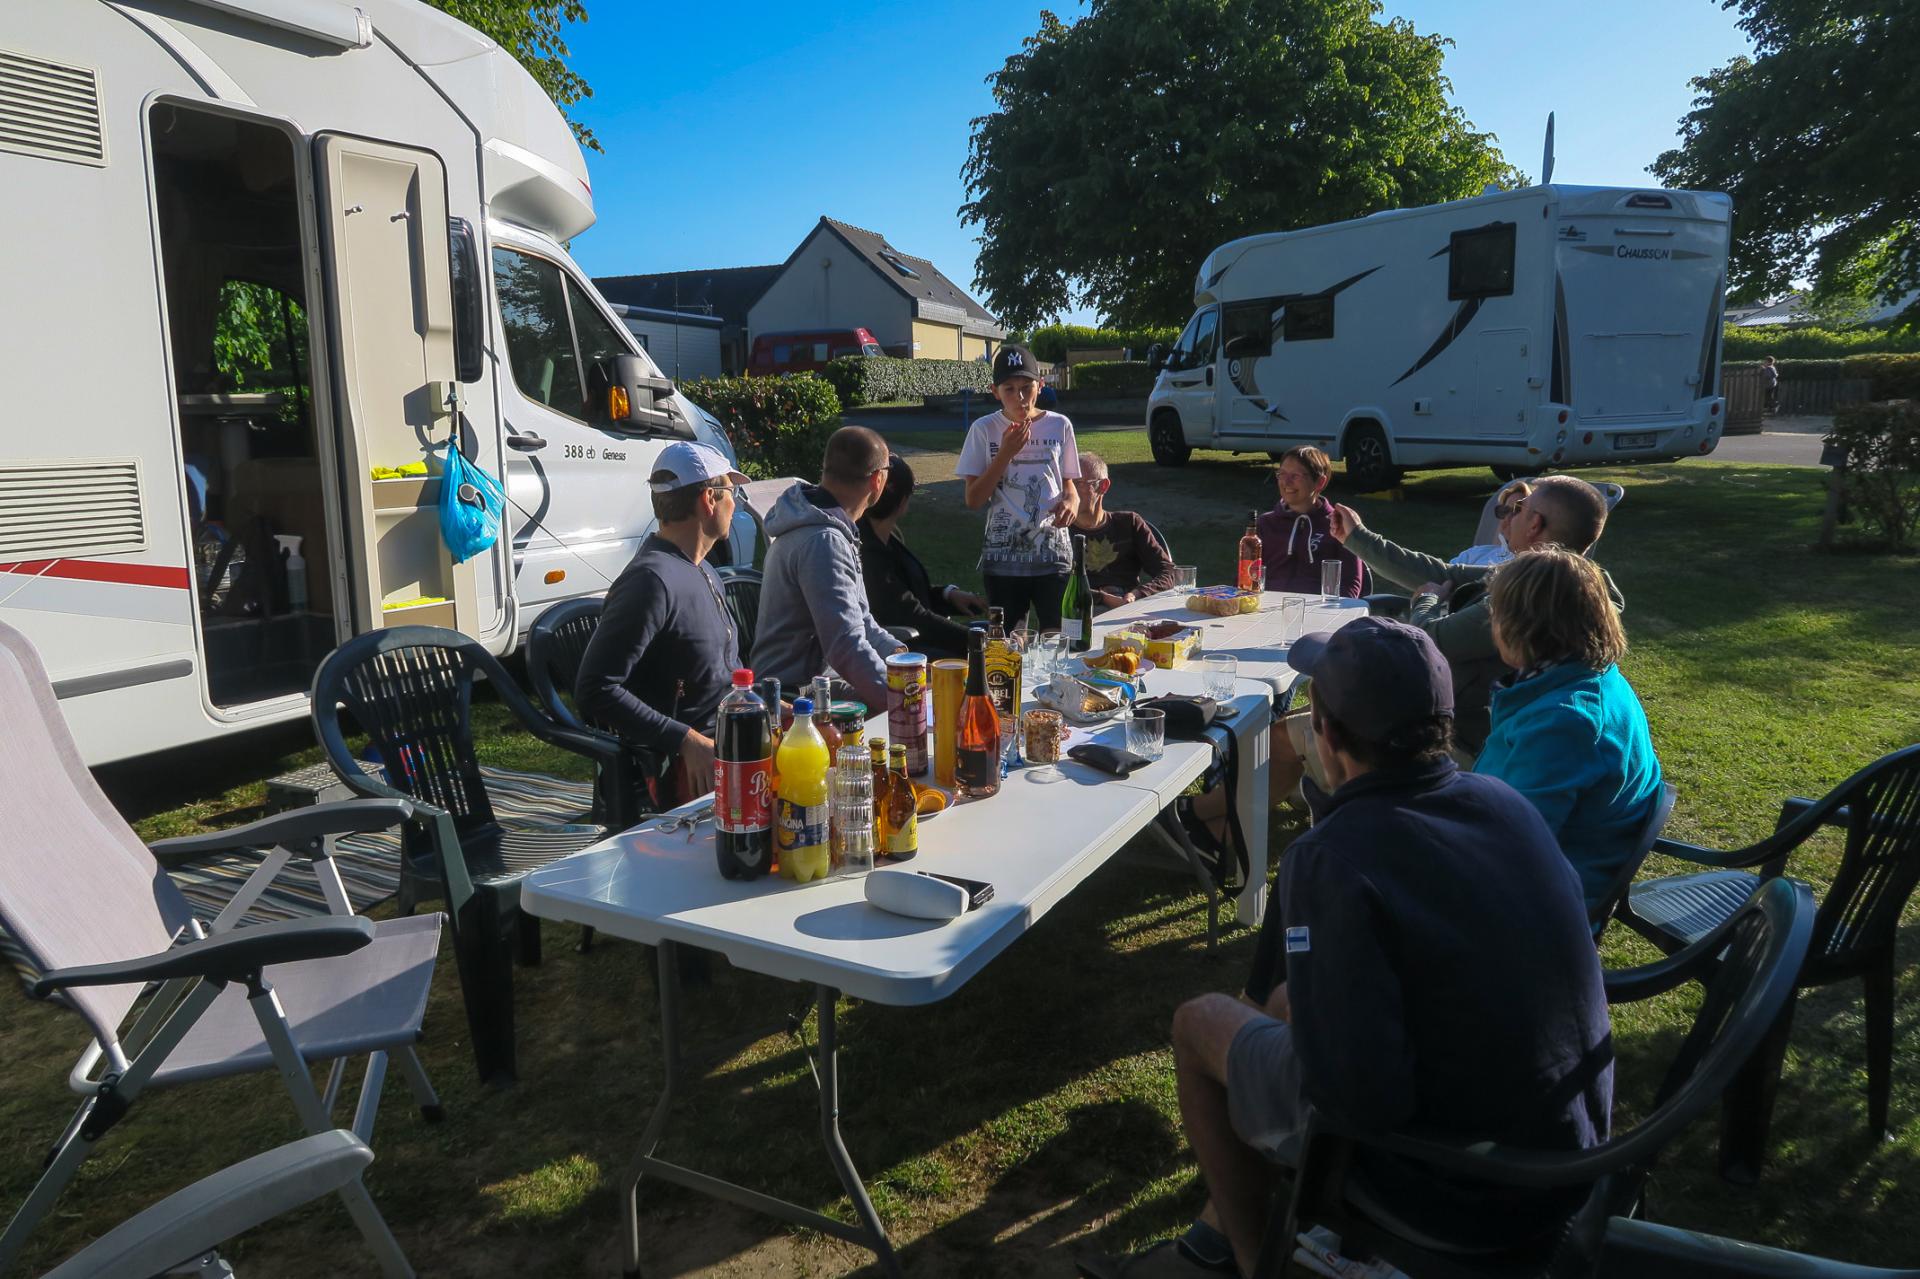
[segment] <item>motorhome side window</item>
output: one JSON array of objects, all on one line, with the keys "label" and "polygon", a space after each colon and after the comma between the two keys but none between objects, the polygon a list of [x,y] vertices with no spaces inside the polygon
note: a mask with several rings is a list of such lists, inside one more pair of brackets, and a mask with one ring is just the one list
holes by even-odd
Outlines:
[{"label": "motorhome side window", "polygon": [[496,247],[492,256],[509,362],[519,390],[531,399],[574,418],[585,418],[585,395],[568,315],[564,283],[557,265],[506,248]]},{"label": "motorhome side window", "polygon": [[632,346],[623,339],[621,333],[595,308],[575,281],[568,279],[566,283],[576,333],[586,374],[586,382],[592,397],[590,417],[605,425],[605,389],[612,384],[613,356],[632,353]]},{"label": "motorhome side window", "polygon": [[1274,306],[1272,298],[1236,304],[1225,307],[1223,322],[1224,334],[1223,353],[1227,359],[1247,359],[1271,355],[1273,339],[1272,317]]},{"label": "motorhome side window", "polygon": [[1283,322],[1283,340],[1288,342],[1331,339],[1334,335],[1335,300],[1329,295],[1291,299],[1286,303]]},{"label": "motorhome side window", "polygon": [[1496,223],[1486,227],[1456,232],[1450,237],[1448,299],[1457,300],[1512,295],[1514,286],[1515,223]]}]

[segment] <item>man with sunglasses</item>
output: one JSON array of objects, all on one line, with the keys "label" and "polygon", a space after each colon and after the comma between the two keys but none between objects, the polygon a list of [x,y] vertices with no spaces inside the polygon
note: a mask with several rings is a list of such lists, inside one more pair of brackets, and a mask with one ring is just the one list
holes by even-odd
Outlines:
[{"label": "man with sunglasses", "polygon": [[[1465,757],[1477,756],[1488,735],[1490,699],[1495,682],[1508,671],[1493,640],[1485,587],[1494,566],[1454,564],[1397,545],[1364,526],[1359,514],[1346,505],[1335,505],[1330,523],[1330,533],[1381,577],[1413,591],[1407,620],[1431,636],[1452,669],[1456,713],[1455,740]],[[1527,495],[1510,499],[1505,532],[1509,548],[1516,556],[1535,546],[1554,543],[1585,556],[1599,539],[1608,516],[1605,501],[1591,484],[1566,474],[1538,478]],[[1605,581],[1615,610],[1624,610],[1624,599],[1610,578]]]},{"label": "man with sunglasses", "polygon": [[766,555],[758,626],[751,663],[758,676],[779,678],[784,686],[798,686],[831,668],[874,713],[888,706],[885,657],[904,648],[872,615],[864,583],[857,521],[884,493],[891,455],[885,441],[871,429],[848,425],[831,435],[824,451],[820,484],[795,484],[776,501],[765,522],[772,544]]},{"label": "man with sunglasses", "polygon": [[713,546],[728,535],[735,511],[735,486],[747,481],[715,448],[684,441],[663,449],[649,478],[657,526],[607,592],[601,621],[583,657],[575,687],[576,703],[585,718],[614,730],[661,766],[648,769],[655,804],[666,808],[712,790],[715,718],[719,701],[729,689],[731,672],[741,664],[736,632],[716,574],[704,561]]}]

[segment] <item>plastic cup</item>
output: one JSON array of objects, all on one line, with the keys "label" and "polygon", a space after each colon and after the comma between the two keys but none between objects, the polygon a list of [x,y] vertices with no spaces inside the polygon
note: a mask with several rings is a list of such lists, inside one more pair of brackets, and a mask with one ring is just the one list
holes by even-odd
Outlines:
[{"label": "plastic cup", "polygon": [[1164,755],[1165,713],[1157,708],[1141,708],[1133,711],[1126,723],[1127,751],[1150,760],[1160,760]]},{"label": "plastic cup", "polygon": [[1189,565],[1175,565],[1173,570],[1175,575],[1173,590],[1183,594],[1191,593],[1196,587],[1198,581],[1197,572],[1197,566]]},{"label": "plastic cup", "polygon": [[1337,559],[1325,559],[1320,562],[1321,595],[1335,598],[1341,594],[1341,590],[1344,562]]}]

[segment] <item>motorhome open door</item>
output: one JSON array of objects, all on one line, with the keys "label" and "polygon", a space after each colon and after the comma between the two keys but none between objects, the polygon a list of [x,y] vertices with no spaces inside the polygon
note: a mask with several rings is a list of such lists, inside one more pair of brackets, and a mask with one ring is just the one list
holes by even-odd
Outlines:
[{"label": "motorhome open door", "polygon": [[[455,565],[442,539],[438,518],[440,458],[459,421],[445,401],[456,383],[446,181],[441,160],[426,151],[323,132],[315,141],[336,373],[336,388],[354,630],[421,622],[480,634],[475,572],[483,557]],[[373,475],[425,461],[429,476],[375,479]]]}]

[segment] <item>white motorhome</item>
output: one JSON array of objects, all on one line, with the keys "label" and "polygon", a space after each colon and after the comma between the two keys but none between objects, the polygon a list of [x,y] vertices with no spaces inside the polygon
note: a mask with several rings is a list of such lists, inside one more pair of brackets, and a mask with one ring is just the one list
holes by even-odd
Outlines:
[{"label": "white motorhome", "polygon": [[[89,763],[179,746],[302,715],[316,663],[346,636],[416,620],[455,627],[500,652],[513,648],[542,607],[605,589],[653,522],[644,479],[665,441],[697,437],[732,452],[719,425],[676,393],[562,247],[595,220],[585,163],[563,117],[510,55],[463,24],[412,0],[39,0],[0,7],[0,229],[7,303],[0,315],[0,615],[39,648]],[[437,527],[438,478],[393,474],[439,457],[456,434],[470,460],[507,483],[506,531],[491,550],[455,565]]]},{"label": "white motorhome", "polygon": [[1668,459],[1710,453],[1720,438],[1726,406],[1719,392],[1721,317],[1731,221],[1731,201],[1717,193],[1544,184],[1296,231],[1243,237],[1213,250],[1197,273],[1195,314],[1164,361],[1149,400],[1147,423],[1153,454],[1160,465],[1181,466],[1195,447],[1273,453],[1311,443],[1344,462],[1362,492],[1391,486],[1405,469],[1486,463],[1503,475],[1555,467]]}]

